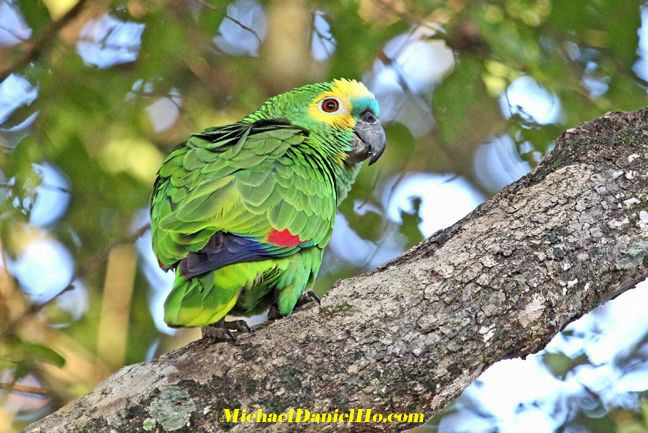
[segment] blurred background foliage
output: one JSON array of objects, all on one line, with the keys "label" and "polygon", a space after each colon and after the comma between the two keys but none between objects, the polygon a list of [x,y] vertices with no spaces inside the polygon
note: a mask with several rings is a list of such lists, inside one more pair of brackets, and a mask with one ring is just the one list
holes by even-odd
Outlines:
[{"label": "blurred background foliage", "polygon": [[[321,295],[338,279],[369,270],[458,219],[536,164],[563,130],[612,110],[634,110],[645,105],[648,75],[648,6],[639,0],[318,0],[0,0],[0,431],[12,432],[83,394],[122,365],[149,359],[199,337],[198,330],[171,331],[161,321],[161,308],[172,278],[160,271],[151,253],[148,229],[148,201],[155,173],[167,151],[190,134],[206,127],[237,121],[269,96],[301,84],[341,77],[362,79],[379,98],[389,146],[380,163],[364,168],[349,198],[342,204],[317,288]],[[645,288],[629,292],[570,326],[542,352],[525,360],[502,361],[485,372],[454,404],[417,431],[444,432],[648,432],[648,297]]]}]

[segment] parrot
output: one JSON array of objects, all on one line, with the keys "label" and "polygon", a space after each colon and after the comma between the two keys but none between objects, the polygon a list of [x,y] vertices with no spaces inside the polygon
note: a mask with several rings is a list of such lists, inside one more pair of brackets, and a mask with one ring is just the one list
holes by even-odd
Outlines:
[{"label": "parrot", "polygon": [[233,339],[230,329],[244,331],[239,320],[232,325],[224,320],[226,315],[244,317],[267,312],[269,318],[275,319],[290,315],[304,295],[320,302],[311,289],[321,266],[324,249],[330,241],[337,207],[347,195],[364,161],[374,164],[386,148],[386,135],[379,119],[379,105],[374,95],[358,80],[336,79],[329,82],[310,84],[270,97],[254,112],[236,123],[208,128],[191,136],[172,150],[164,159],[155,179],[150,205],[152,247],[162,270],[176,270],[173,285],[164,305],[164,320],[170,327],[203,327],[221,328]]}]

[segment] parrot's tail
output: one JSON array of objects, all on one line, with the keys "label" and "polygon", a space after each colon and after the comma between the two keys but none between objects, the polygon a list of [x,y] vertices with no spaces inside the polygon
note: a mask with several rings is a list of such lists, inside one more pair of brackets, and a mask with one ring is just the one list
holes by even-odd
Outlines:
[{"label": "parrot's tail", "polygon": [[292,311],[305,288],[311,287],[321,262],[322,250],[318,248],[310,248],[288,257],[231,264],[201,275],[188,278],[184,276],[177,270],[173,288],[165,302],[165,322],[172,327],[201,327],[215,323],[222,319],[234,308],[233,314],[246,316],[259,313],[258,309],[276,303],[280,314],[284,316],[289,315]]},{"label": "parrot's tail", "polygon": [[[165,322],[172,327],[198,327],[210,325],[219,321],[239,302],[243,306],[248,303],[250,308],[274,289],[274,278],[279,274],[276,260],[265,260],[253,262],[245,262],[228,265],[202,275],[189,278],[183,276],[176,270],[176,276],[172,290],[165,302]],[[255,302],[250,302],[253,297]],[[242,299],[239,298],[242,293]]]},{"label": "parrot's tail", "polygon": [[233,290],[226,290],[216,286],[215,279],[217,271],[213,271],[198,277],[186,278],[177,273],[172,290],[165,302],[164,311],[164,320],[170,327],[192,327],[205,326],[217,322],[224,317],[237,301],[239,289]]}]

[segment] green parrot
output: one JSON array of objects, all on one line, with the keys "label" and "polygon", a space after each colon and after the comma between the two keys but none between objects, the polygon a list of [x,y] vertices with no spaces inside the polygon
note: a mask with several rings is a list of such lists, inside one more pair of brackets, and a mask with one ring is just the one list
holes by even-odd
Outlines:
[{"label": "green parrot", "polygon": [[154,184],[150,211],[153,249],[163,270],[176,269],[173,289],[165,301],[164,320],[171,327],[225,326],[224,315],[250,316],[270,309],[270,317],[289,316],[300,299],[312,286],[321,264],[324,249],[330,240],[337,207],[347,194],[364,159],[374,163],[384,151],[386,138],[379,120],[379,103],[361,82],[341,79],[330,82],[307,85],[270,98],[256,111],[235,124],[209,128],[192,136],[172,150],[163,162]]}]

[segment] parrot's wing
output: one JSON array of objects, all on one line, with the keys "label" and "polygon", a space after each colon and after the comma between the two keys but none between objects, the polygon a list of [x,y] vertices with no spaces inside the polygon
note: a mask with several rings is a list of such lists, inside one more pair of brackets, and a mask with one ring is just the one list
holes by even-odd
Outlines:
[{"label": "parrot's wing", "polygon": [[316,245],[322,247],[328,242],[334,220],[336,198],[332,172],[318,152],[309,144],[307,131],[284,123],[258,122],[254,124],[237,124],[207,130],[194,136],[173,150],[164,161],[155,183],[151,207],[153,246],[161,265],[168,268],[179,264],[182,275],[193,276],[233,263],[287,256]]}]

